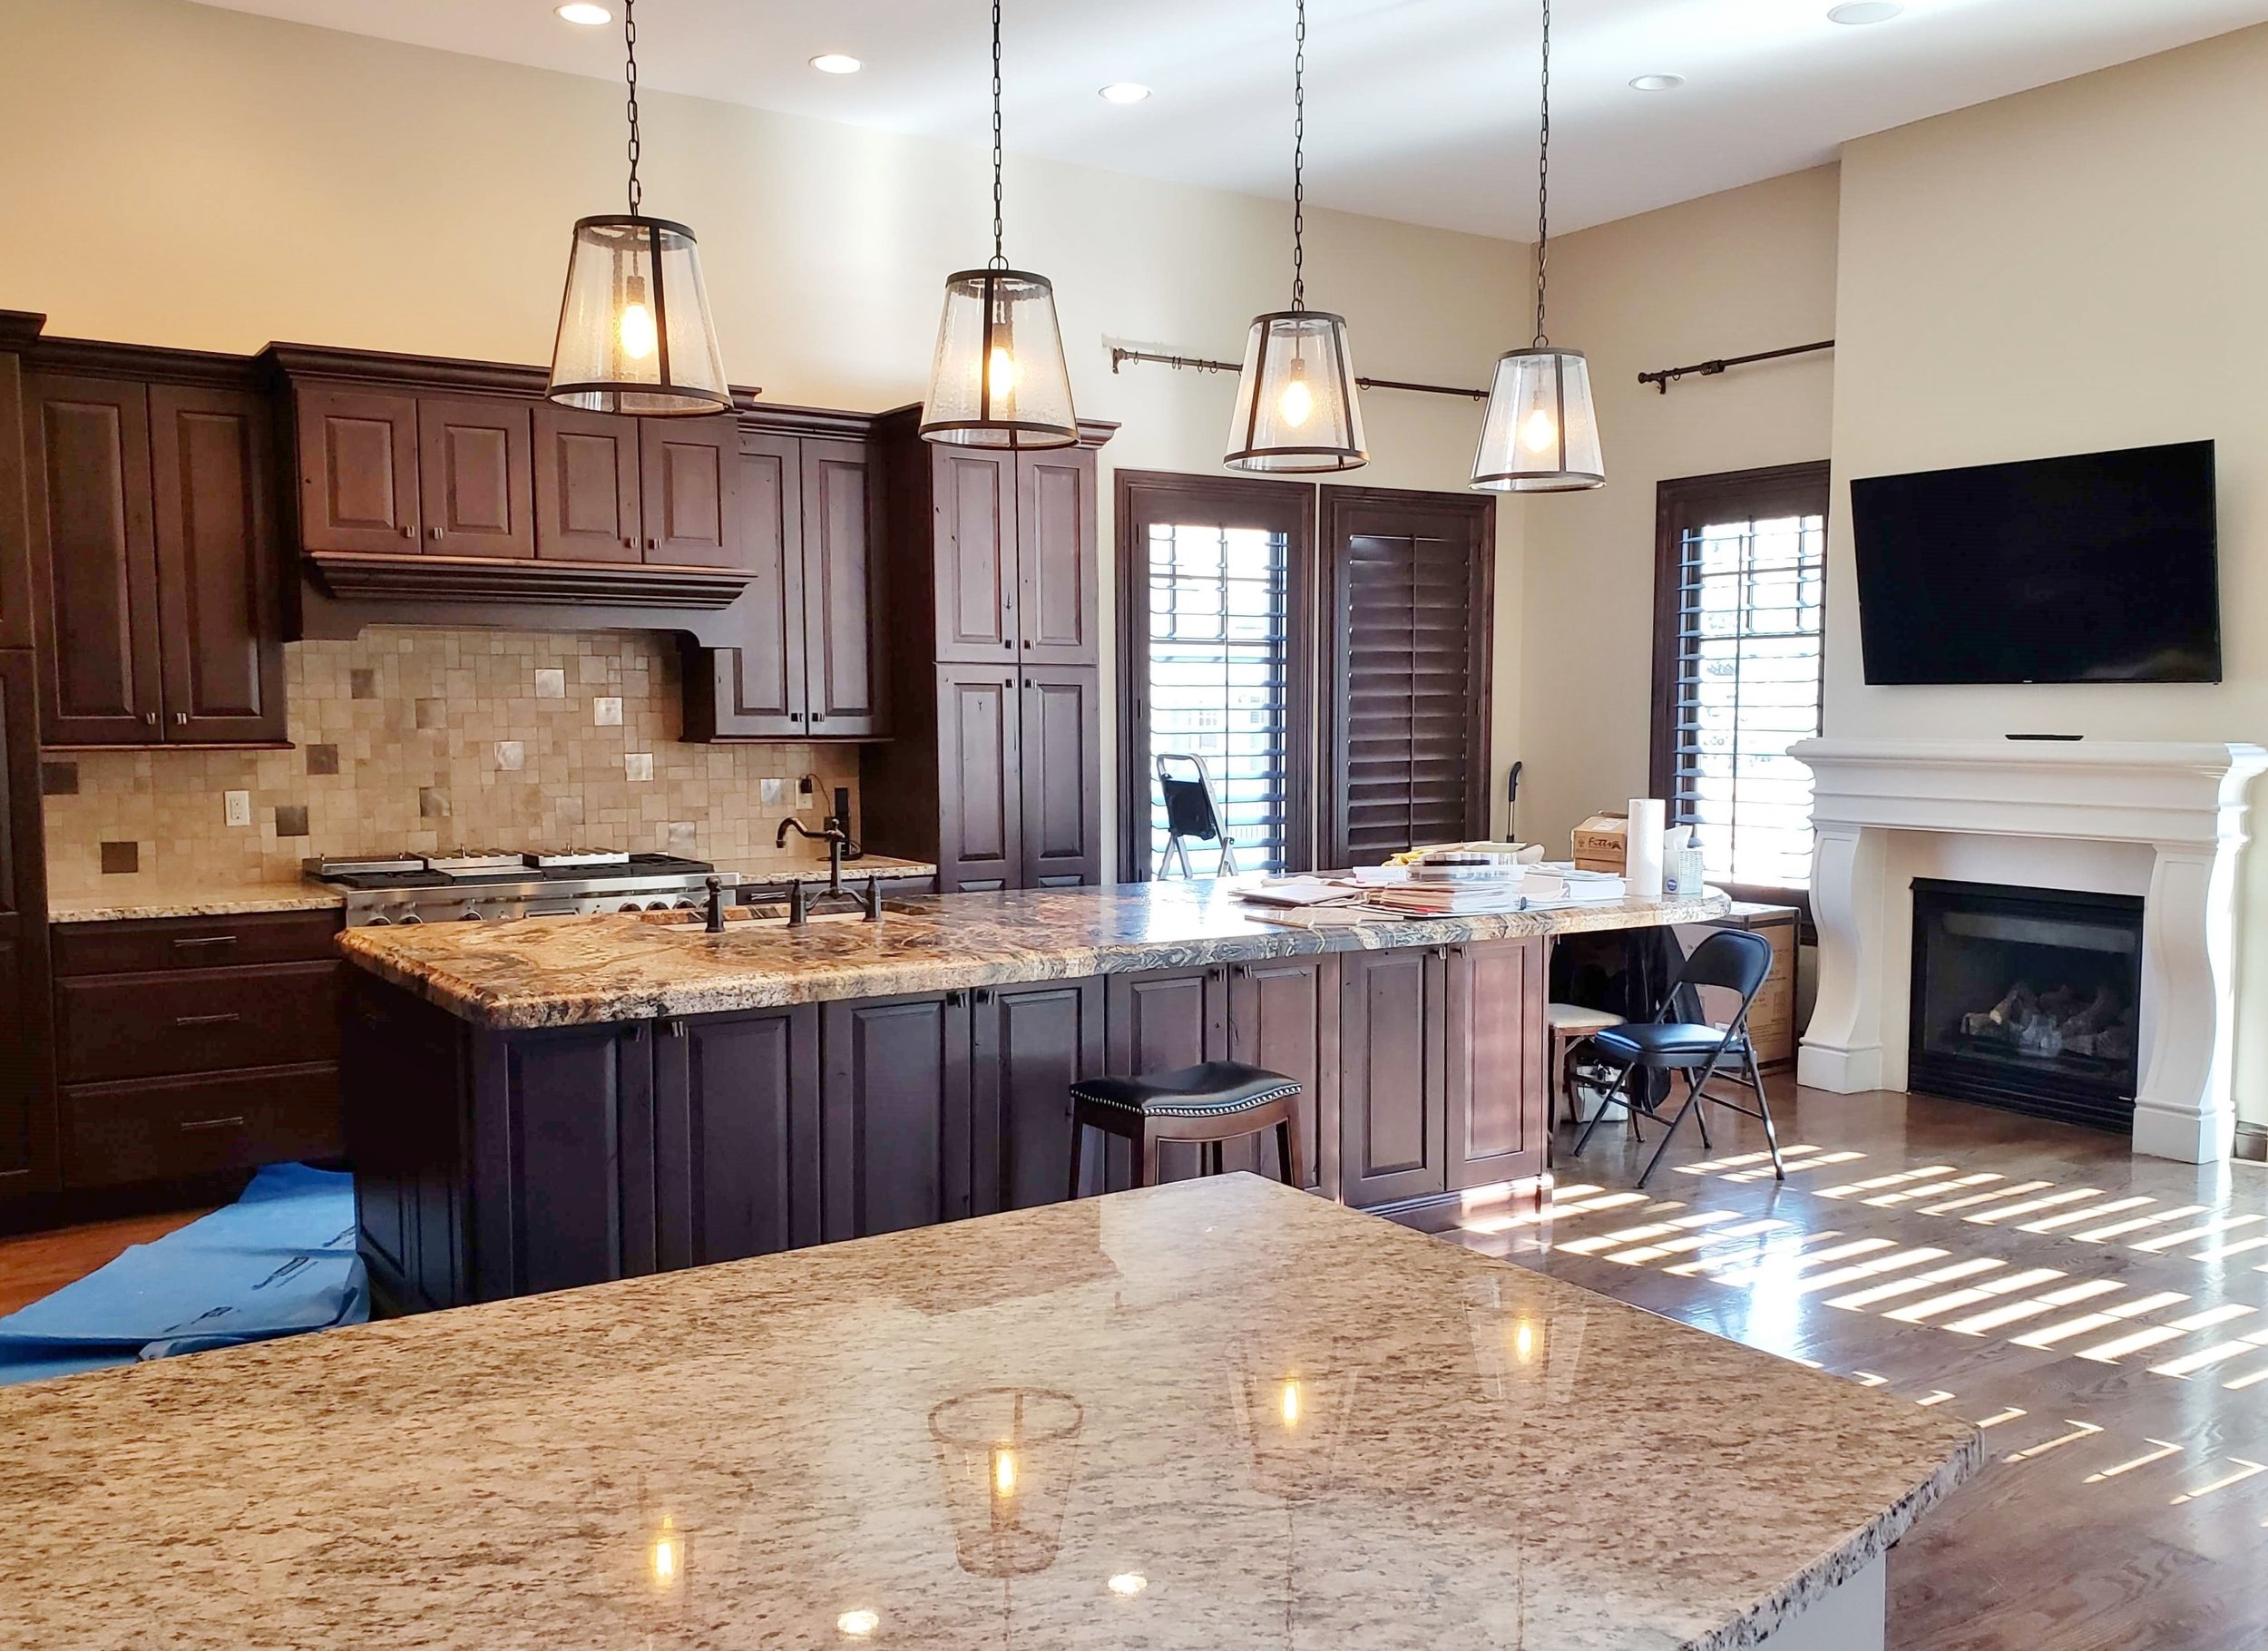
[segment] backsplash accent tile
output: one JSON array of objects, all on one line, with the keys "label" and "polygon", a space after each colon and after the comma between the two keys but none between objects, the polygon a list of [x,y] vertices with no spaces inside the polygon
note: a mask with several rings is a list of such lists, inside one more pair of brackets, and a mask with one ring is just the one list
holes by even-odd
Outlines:
[{"label": "backsplash accent tile", "polygon": [[519,771],[524,769],[525,749],[524,742],[518,740],[497,741],[494,747],[497,769],[503,771]]},{"label": "backsplash accent tile", "polygon": [[624,757],[627,780],[632,783],[646,783],[652,781],[654,771],[654,760],[651,753],[629,753]]},{"label": "backsplash accent tile", "polygon": [[535,697],[539,698],[560,699],[565,697],[564,670],[561,669],[538,669],[534,673]]},{"label": "backsplash accent tile", "polygon": [[614,697],[600,697],[593,700],[594,720],[596,726],[621,726],[623,721],[623,704],[621,698]]},{"label": "backsplash accent tile", "polygon": [[[798,794],[798,777],[812,773],[825,794],[858,780],[855,748],[806,744],[693,745],[681,742],[680,656],[673,640],[647,633],[532,634],[373,627],[354,641],[303,641],[285,648],[291,751],[133,750],[81,753],[43,765],[50,884],[59,895],[117,892],[99,880],[123,861],[154,881],[205,878],[219,885],[296,879],[302,856],[462,846],[606,847],[693,855],[740,870],[809,864],[807,847],[774,848],[778,821],[810,805]],[[256,829],[227,827],[220,798],[229,789],[249,793]],[[620,699],[621,724],[598,724],[594,701]],[[56,790],[62,767],[76,770],[76,790]],[[501,747],[520,746],[522,767],[505,767]],[[634,781],[632,757],[643,757],[649,778]]]},{"label": "backsplash accent tile", "polygon": [[80,784],[79,767],[75,762],[49,760],[42,763],[42,791],[44,796],[54,796],[77,795]]}]

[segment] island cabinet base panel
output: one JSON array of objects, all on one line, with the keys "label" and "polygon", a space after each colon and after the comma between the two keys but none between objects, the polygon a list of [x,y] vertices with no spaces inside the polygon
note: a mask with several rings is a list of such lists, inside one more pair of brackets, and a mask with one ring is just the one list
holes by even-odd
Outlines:
[{"label": "island cabinet base panel", "polygon": [[1759,1642],[1763,1651],[1885,1651],[1887,1625],[1886,1559],[1879,1554],[1862,1568],[1814,1599],[1803,1612],[1786,1620]]},{"label": "island cabinet base panel", "polygon": [[775,1011],[680,1018],[662,1022],[653,1048],[657,1261],[663,1270],[736,1259],[813,1245],[821,1239],[819,1011],[815,1004]]}]

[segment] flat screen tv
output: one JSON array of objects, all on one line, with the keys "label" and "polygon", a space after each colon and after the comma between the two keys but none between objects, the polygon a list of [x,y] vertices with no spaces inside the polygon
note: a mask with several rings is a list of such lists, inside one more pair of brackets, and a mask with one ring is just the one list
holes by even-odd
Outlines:
[{"label": "flat screen tv", "polygon": [[1865,680],[1876,684],[2003,684],[2107,681],[2214,682],[2221,680],[2214,443],[2199,442],[1852,481],[1851,496]]}]

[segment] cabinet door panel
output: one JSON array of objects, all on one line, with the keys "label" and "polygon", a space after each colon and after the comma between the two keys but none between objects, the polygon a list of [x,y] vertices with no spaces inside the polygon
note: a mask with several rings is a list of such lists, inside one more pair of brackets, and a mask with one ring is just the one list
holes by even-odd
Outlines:
[{"label": "cabinet door panel", "polygon": [[443,554],[529,559],[536,553],[533,500],[531,409],[523,403],[497,399],[424,399],[419,402],[420,485],[426,535],[424,548]]},{"label": "cabinet door panel", "polygon": [[28,464],[34,575],[40,592],[42,740],[51,745],[153,743],[161,738],[157,572],[150,460],[148,391],[143,386],[107,380],[34,376],[26,379]]},{"label": "cabinet door panel", "polygon": [[658,1261],[665,1268],[704,1265],[776,1252],[819,1241],[818,1011],[807,1005],[749,1014],[695,1018],[665,1022],[655,1046]]},{"label": "cabinet door panel", "polygon": [[870,737],[882,732],[882,686],[886,679],[880,655],[880,539],[871,521],[870,463],[867,449],[858,444],[806,441],[802,453],[804,633],[808,652],[809,729],[814,736]]},{"label": "cabinet door panel", "polygon": [[33,591],[31,543],[27,530],[28,501],[24,465],[33,451],[24,420],[27,405],[20,357],[0,350],[0,649],[32,649],[35,644],[36,629]]},{"label": "cabinet door panel", "polygon": [[1018,454],[1018,572],[1020,657],[1033,664],[1098,666],[1099,567],[1095,486],[1098,459],[1091,449],[1073,449]]},{"label": "cabinet door panel", "polygon": [[1342,1196],[1350,1206],[1371,1206],[1445,1191],[1443,1097],[1444,1083],[1443,962],[1430,951],[1415,949],[1377,952],[1357,952],[1341,954],[1340,1073]]},{"label": "cabinet door panel", "polygon": [[0,1194],[51,1189],[56,1179],[56,1117],[50,1068],[49,930],[44,919],[43,815],[40,795],[34,662],[29,650],[0,650]]},{"label": "cabinet door panel", "polygon": [[973,1206],[981,1214],[1057,1202],[1066,1197],[1071,1122],[1069,1085],[1104,1070],[1105,982],[1098,978],[981,990],[974,993],[973,1107]]},{"label": "cabinet door panel", "polygon": [[1027,887],[1076,886],[1101,882],[1099,672],[1086,669],[1035,668],[1023,671],[1019,735],[1023,884]]},{"label": "cabinet door panel", "polygon": [[477,1294],[486,1300],[572,1287],[653,1272],[655,1249],[652,1065],[645,1023],[523,1034],[476,1034],[476,1079],[483,1096],[474,1191]]},{"label": "cabinet door panel", "polygon": [[731,415],[713,417],[646,420],[641,427],[642,505],[645,520],[644,561],[650,562],[716,567],[746,566],[747,548],[738,520],[735,456],[738,450],[738,435]]},{"label": "cabinet door panel", "polygon": [[1447,1105],[1448,1187],[1456,1190],[1532,1176],[1543,1170],[1549,1105],[1544,1017],[1547,960],[1542,939],[1472,943],[1451,949],[1447,965]]},{"label": "cabinet door panel", "polygon": [[[1229,979],[1228,1058],[1295,1079],[1302,1087],[1295,1128],[1303,1161],[1303,1184],[1311,1190],[1335,1187],[1338,1003],[1335,970],[1328,958],[1295,958],[1233,965]],[[1224,1150],[1224,1166],[1282,1178],[1277,1148],[1273,1136],[1229,1144]]]},{"label": "cabinet door panel", "polygon": [[543,559],[621,562],[640,561],[639,536],[641,529],[638,427],[635,420],[544,403],[533,408],[535,553]]},{"label": "cabinet door panel", "polygon": [[745,555],[754,575],[740,602],[745,640],[739,648],[710,650],[706,668],[713,672],[714,732],[739,736],[802,738],[807,729],[807,692],[805,533],[800,444],[793,438],[752,434],[741,436],[735,462],[744,529]]},{"label": "cabinet door panel", "polygon": [[[1227,1007],[1225,993],[1226,968],[1208,966],[1106,976],[1108,1070],[1115,1073],[1138,1074],[1173,1070],[1225,1056],[1227,1047]],[[1198,1148],[1190,1144],[1169,1142],[1160,1145],[1159,1180],[1190,1178],[1199,1172]],[[1106,1156],[1109,1190],[1133,1185],[1133,1162],[1128,1144],[1111,1139]],[[1100,1137],[1090,1139],[1090,1163]],[[1092,1171],[1084,1177],[1090,1187],[1094,1185]]]},{"label": "cabinet door panel", "polygon": [[827,1242],[927,1226],[968,1216],[972,1208],[970,1137],[970,1011],[962,993],[824,1003],[822,1013],[822,1236]]},{"label": "cabinet door panel", "polygon": [[281,741],[287,737],[284,699],[281,574],[275,532],[269,399],[249,392],[159,386],[150,390],[155,535],[158,560],[165,737],[191,742]]},{"label": "cabinet door panel", "polygon": [[1012,670],[975,670],[962,666],[938,669],[939,766],[938,777],[940,892],[1015,886],[1023,874],[1019,744],[1018,678]]},{"label": "cabinet door panel", "polygon": [[1016,652],[1016,575],[1015,474],[1012,454],[940,445],[933,450],[935,524],[936,659],[975,662],[1012,659]]},{"label": "cabinet door panel", "polygon": [[413,396],[309,386],[296,392],[302,546],[308,551],[398,553],[418,550],[418,405]]}]

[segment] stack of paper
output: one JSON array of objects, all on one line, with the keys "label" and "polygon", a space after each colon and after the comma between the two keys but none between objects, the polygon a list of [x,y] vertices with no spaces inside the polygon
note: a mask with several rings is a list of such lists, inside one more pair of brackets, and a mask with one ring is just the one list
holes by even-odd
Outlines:
[{"label": "stack of paper", "polygon": [[1625,877],[1614,874],[1577,869],[1571,865],[1555,865],[1531,868],[1523,888],[1530,905],[1618,902],[1627,897],[1628,885]]}]

